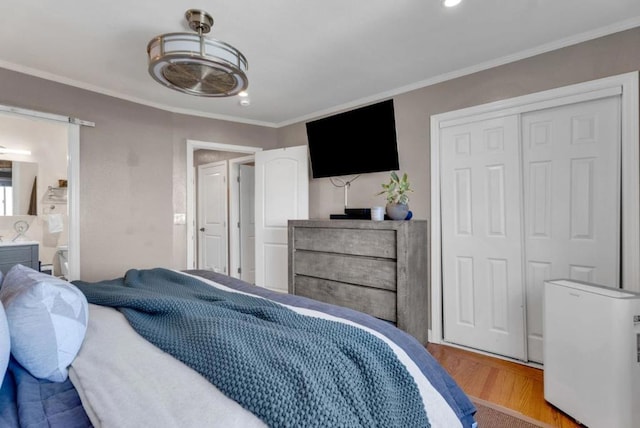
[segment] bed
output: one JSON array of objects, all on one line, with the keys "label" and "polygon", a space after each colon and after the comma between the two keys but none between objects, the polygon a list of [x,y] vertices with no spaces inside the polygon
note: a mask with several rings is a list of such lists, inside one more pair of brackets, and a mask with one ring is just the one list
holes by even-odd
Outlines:
[{"label": "bed", "polygon": [[[474,427],[475,408],[463,391],[419,342],[391,324],[359,312],[297,296],[273,292],[221,274],[202,270],[131,269],[123,277],[92,283],[77,281],[70,284],[20,266],[8,272],[0,288],[0,299],[4,304],[12,351],[0,392],[0,426],[105,427],[337,427],[374,426],[395,427]],[[38,288],[64,290],[68,296],[47,298],[45,311],[63,307],[63,327],[48,336],[76,343],[57,351],[59,359],[46,373],[31,368],[33,357],[41,350],[32,348],[38,332],[12,331],[25,316],[15,308],[18,294]],[[36,365],[52,353],[48,351],[35,361]],[[0,312],[0,342],[2,346],[2,316]],[[21,354],[20,346],[32,347]],[[42,289],[31,295],[42,296]]]}]

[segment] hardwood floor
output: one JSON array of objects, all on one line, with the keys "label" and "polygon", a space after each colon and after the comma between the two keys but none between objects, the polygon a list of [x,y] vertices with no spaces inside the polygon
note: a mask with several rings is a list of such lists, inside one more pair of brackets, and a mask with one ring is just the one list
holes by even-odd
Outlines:
[{"label": "hardwood floor", "polygon": [[582,427],[574,419],[552,406],[544,400],[543,381],[543,371],[535,368],[444,345],[428,344],[427,349],[453,377],[460,386],[468,395],[514,410],[534,419],[556,427],[569,428]]}]

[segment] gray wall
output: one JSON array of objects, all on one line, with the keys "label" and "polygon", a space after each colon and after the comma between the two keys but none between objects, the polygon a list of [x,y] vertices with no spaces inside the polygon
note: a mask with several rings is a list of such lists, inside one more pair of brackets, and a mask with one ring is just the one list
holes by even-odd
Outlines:
[{"label": "gray wall", "polygon": [[[394,97],[399,154],[400,170],[408,173],[413,189],[409,203],[416,219],[428,219],[430,215],[430,116],[436,114],[609,76],[634,71],[640,69],[640,28],[633,29],[490,69],[409,92]],[[343,212],[343,190],[332,186],[328,179],[315,179],[310,181],[310,218],[328,218],[329,214]],[[388,173],[364,174],[352,184],[349,196],[349,205],[355,207],[369,207],[373,205],[384,205],[383,196],[374,196],[380,189],[380,185],[388,180]],[[306,144],[306,132],[304,122],[278,129],[279,146]]]},{"label": "gray wall", "polygon": [[197,167],[197,166],[220,161],[228,160],[240,157],[247,156],[247,153],[232,152],[228,152],[215,150],[210,150],[200,149],[194,151],[194,166]]},{"label": "gray wall", "polygon": [[97,123],[95,128],[81,127],[80,167],[81,263],[81,278],[90,281],[120,276],[129,268],[159,267],[184,268],[186,264],[186,237],[184,225],[173,225],[173,214],[186,212],[186,139],[271,148],[277,145],[275,129],[176,114],[10,71],[0,69],[0,104],[4,104],[76,117]]},{"label": "gray wall", "polygon": [[[304,122],[276,129],[175,114],[10,71],[0,69],[0,103],[77,117],[95,122],[96,128],[81,128],[80,172],[81,220],[81,277],[86,280],[96,280],[122,275],[127,268],[162,267],[184,268],[186,264],[185,225],[173,226],[173,213],[184,213],[186,209],[186,139],[271,148],[307,144]],[[394,97],[401,171],[408,173],[414,189],[409,205],[417,219],[429,219],[429,119],[434,114],[640,69],[640,27],[623,32],[413,91]],[[343,190],[332,186],[328,179],[310,180],[310,217],[323,218],[343,210]],[[362,175],[350,188],[350,207],[365,207],[384,204],[384,197],[375,195],[389,176],[385,173]]]},{"label": "gray wall", "polygon": [[[413,189],[409,205],[416,219],[430,219],[430,116],[437,114],[600,78],[640,70],[640,27],[608,36],[440,83],[399,95],[394,98],[400,167],[401,171],[408,173]],[[309,212],[311,218],[328,218],[329,214],[343,212],[343,191],[334,187],[328,179],[314,179],[310,181],[309,196],[310,203]],[[375,196],[383,182],[388,180],[388,174],[363,174],[351,187],[349,205],[353,207],[367,207],[384,204],[383,196]],[[303,122],[278,129],[278,141],[281,146],[297,145],[306,142],[306,129]]]}]

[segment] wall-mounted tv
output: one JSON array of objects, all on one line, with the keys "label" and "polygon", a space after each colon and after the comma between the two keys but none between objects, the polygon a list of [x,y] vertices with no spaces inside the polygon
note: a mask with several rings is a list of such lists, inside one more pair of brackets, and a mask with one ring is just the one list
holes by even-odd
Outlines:
[{"label": "wall-mounted tv", "polygon": [[313,178],[330,177],[375,172],[398,170],[399,165],[393,99],[392,99],[306,123],[310,160]]}]

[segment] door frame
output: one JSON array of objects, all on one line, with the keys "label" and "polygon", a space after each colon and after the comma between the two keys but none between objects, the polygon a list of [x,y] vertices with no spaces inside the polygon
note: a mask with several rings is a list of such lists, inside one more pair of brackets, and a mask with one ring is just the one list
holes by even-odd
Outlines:
[{"label": "door frame", "polygon": [[95,127],[95,123],[73,117],[0,104],[0,112],[4,114],[33,118],[33,119],[59,122],[67,127],[67,171],[68,185],[67,198],[68,220],[68,254],[69,270],[67,279],[71,281],[81,278],[80,255],[80,171],[80,126]]},{"label": "door frame", "polygon": [[238,271],[241,265],[240,242],[240,230],[237,226],[240,221],[239,205],[240,201],[240,187],[237,178],[239,175],[240,165],[255,162],[255,155],[251,155],[229,159],[229,224],[234,226],[230,226],[229,253],[229,276],[240,278]]},{"label": "door frame", "polygon": [[195,182],[194,152],[200,149],[252,154],[264,150],[259,147],[236,145],[187,139],[186,144],[186,235],[187,269],[196,269],[196,262],[195,258],[197,242],[195,233],[196,229],[195,219],[197,210],[195,194],[196,183]]},{"label": "door frame", "polygon": [[640,166],[638,141],[640,136],[638,119],[640,114],[639,101],[639,73],[637,71],[623,74],[480,105],[434,115],[430,117],[431,215],[431,325],[428,336],[429,343],[443,343],[443,313],[442,300],[440,182],[440,130],[445,127],[477,120],[483,120],[508,114],[517,114],[617,95],[621,95],[621,171],[622,199],[621,209],[622,219],[622,249],[620,257],[622,264],[621,288],[633,291],[640,291],[640,264],[636,262],[640,257]]}]

